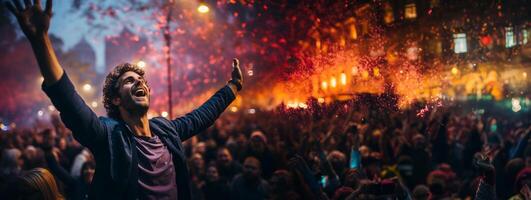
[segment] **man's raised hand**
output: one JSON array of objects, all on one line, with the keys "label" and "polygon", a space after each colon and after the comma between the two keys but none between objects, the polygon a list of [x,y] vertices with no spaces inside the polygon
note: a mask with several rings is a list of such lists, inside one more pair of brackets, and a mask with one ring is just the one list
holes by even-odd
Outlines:
[{"label": "man's raised hand", "polygon": [[237,86],[238,90],[241,90],[243,82],[243,75],[239,64],[239,60],[236,58],[234,58],[233,61],[232,66],[233,68],[231,74],[231,78],[232,78],[229,82]]},{"label": "man's raised hand", "polygon": [[45,9],[43,10],[40,4],[41,0],[34,0],[32,5],[31,0],[24,0],[24,5],[21,4],[20,0],[12,0],[12,2],[5,2],[6,7],[14,14],[22,30],[30,41],[32,41],[47,34],[52,14],[52,0],[47,0]]}]

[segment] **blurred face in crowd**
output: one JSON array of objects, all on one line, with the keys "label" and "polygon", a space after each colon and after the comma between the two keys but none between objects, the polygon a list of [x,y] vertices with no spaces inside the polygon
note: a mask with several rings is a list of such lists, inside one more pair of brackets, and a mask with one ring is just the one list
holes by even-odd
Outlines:
[{"label": "blurred face in crowd", "polygon": [[217,159],[219,164],[223,166],[228,166],[232,160],[232,157],[228,149],[226,148],[222,148],[218,150],[217,155]]},{"label": "blurred face in crowd", "polygon": [[362,157],[368,157],[370,155],[370,151],[368,147],[366,145],[362,145],[364,146],[359,147],[359,151]]},{"label": "blurred face in crowd", "polygon": [[204,142],[200,142],[195,145],[197,146],[194,146],[193,153],[195,153],[204,154],[206,151],[206,144]]},{"label": "blurred face in crowd", "polygon": [[243,174],[244,178],[250,181],[258,180],[260,177],[261,169],[259,160],[253,157],[249,157],[245,159],[243,166]]},{"label": "blurred face in crowd", "polygon": [[359,174],[356,169],[348,169],[350,170],[346,171],[344,181],[344,186],[350,187],[355,190],[360,186],[360,183]]},{"label": "blurred face in crowd", "polygon": [[83,167],[82,172],[83,180],[87,183],[91,183],[93,178],[94,174],[95,171],[94,166],[85,164]]},{"label": "blurred face in crowd", "polygon": [[215,181],[219,180],[219,174],[217,168],[214,166],[209,166],[207,170],[206,175],[207,180],[211,182],[215,182]]},{"label": "blurred face in crowd", "polygon": [[413,147],[417,149],[420,149],[425,148],[425,140],[424,136],[423,136],[419,134],[418,134],[413,137]]},{"label": "blurred face in crowd", "polygon": [[281,193],[289,190],[291,185],[292,185],[291,176],[288,171],[284,170],[276,170],[270,180],[270,184],[272,187],[272,191],[275,193]]},{"label": "blurred face in crowd", "polygon": [[193,166],[197,168],[203,168],[204,164],[204,161],[202,155],[198,153],[195,153],[192,157],[191,159],[192,163]]},{"label": "blurred face in crowd", "polygon": [[264,151],[266,147],[265,141],[263,141],[263,139],[257,136],[253,136],[255,137],[251,137],[250,141],[250,145],[253,150],[257,152],[264,152]]},{"label": "blurred face in crowd", "polygon": [[330,162],[332,166],[337,173],[342,173],[346,166],[346,156],[342,153],[338,151],[332,151],[328,156],[328,158],[327,158]]},{"label": "blurred face in crowd", "polygon": [[37,133],[36,135],[35,133],[33,140],[34,138],[34,143],[37,144],[43,144],[44,140],[44,138],[42,134],[43,133]]},{"label": "blurred face in crowd", "polygon": [[67,142],[65,138],[60,138],[58,142],[58,148],[62,151],[66,150],[67,146]]}]

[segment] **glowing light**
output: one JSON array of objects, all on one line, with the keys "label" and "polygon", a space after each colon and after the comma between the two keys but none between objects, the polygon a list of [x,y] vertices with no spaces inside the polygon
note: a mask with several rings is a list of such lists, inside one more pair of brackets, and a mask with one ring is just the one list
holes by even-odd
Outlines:
[{"label": "glowing light", "polygon": [[3,131],[8,131],[9,130],[9,126],[5,125],[2,123],[0,123],[0,129]]},{"label": "glowing light", "polygon": [[520,100],[516,98],[512,98],[511,102],[512,104],[512,111],[515,112],[519,112],[521,109]]},{"label": "glowing light", "polygon": [[256,112],[257,111],[253,108],[252,108],[248,110],[248,113],[251,114],[255,114]]},{"label": "glowing light", "polygon": [[344,72],[340,74],[340,81],[342,85],[346,85],[347,81],[347,77],[345,73]]},{"label": "glowing light", "polygon": [[451,70],[451,72],[453,75],[457,75],[459,73],[459,69],[458,71],[457,67],[453,67]]},{"label": "glowing light", "polygon": [[357,75],[358,73],[358,68],[354,66],[355,67],[352,67],[351,71],[352,75]]},{"label": "glowing light", "polygon": [[291,108],[295,109],[300,108],[304,109],[308,108],[308,105],[302,102],[294,101],[290,101],[292,102],[288,102],[286,105],[287,108]]},{"label": "glowing light", "polygon": [[487,35],[482,37],[481,37],[480,41],[483,46],[487,46],[493,43],[491,42],[493,41],[491,37]]},{"label": "glowing light", "polygon": [[373,67],[373,73],[375,77],[379,76],[380,74],[380,72],[379,68],[375,67],[374,69]]},{"label": "glowing light", "polygon": [[505,47],[508,48],[512,47],[516,45],[516,41],[513,30],[513,27],[506,27],[505,30],[506,31],[505,38]]},{"label": "glowing light", "polygon": [[91,104],[91,105],[93,108],[97,108],[98,107],[98,103],[96,101],[92,101]]},{"label": "glowing light", "polygon": [[42,117],[44,114],[45,113],[41,110],[40,109],[37,113],[38,117]]},{"label": "glowing light", "polygon": [[209,8],[208,6],[204,4],[200,4],[197,9],[198,12],[201,13],[207,13],[209,12]]},{"label": "glowing light", "polygon": [[408,19],[415,19],[417,16],[416,8],[416,4],[412,3],[408,4],[406,4],[405,7],[405,18]]},{"label": "glowing light", "polygon": [[168,116],[168,112],[167,111],[163,111],[162,113],[161,111],[161,116],[163,117],[167,117]]},{"label": "glowing light", "polygon": [[88,84],[84,84],[83,86],[83,90],[86,92],[90,91],[92,88],[92,86],[91,85],[87,83]]},{"label": "glowing light", "polygon": [[367,79],[369,76],[369,72],[367,70],[363,70],[362,73],[362,75],[363,79]]},{"label": "glowing light", "polygon": [[335,88],[337,84],[337,81],[335,77],[332,77],[330,81],[330,86],[333,88]]},{"label": "glowing light", "polygon": [[524,78],[527,78],[527,73],[525,72],[523,72],[522,75]]},{"label": "glowing light", "polygon": [[326,90],[328,87],[328,83],[325,81],[324,80],[321,84],[321,88],[324,90]]},{"label": "glowing light", "polygon": [[146,64],[145,62],[141,60],[142,61],[137,62],[138,67],[143,68],[147,65]]},{"label": "glowing light", "polygon": [[231,112],[237,112],[238,110],[239,109],[235,106],[232,106],[230,109]]},{"label": "glowing light", "polygon": [[296,102],[288,102],[286,105],[287,108],[297,108],[298,107],[298,103]]},{"label": "glowing light", "polygon": [[55,111],[55,107],[53,105],[49,105],[48,108],[49,111]]},{"label": "glowing light", "polygon": [[319,103],[324,103],[325,101],[325,99],[321,97],[320,97],[317,99]]},{"label": "glowing light", "polygon": [[454,42],[454,52],[457,54],[462,53],[466,53],[467,51],[467,41],[466,34],[464,33],[456,33],[458,34],[453,34]]},{"label": "glowing light", "polygon": [[249,75],[247,76],[253,76],[254,75],[254,71],[252,70],[248,70],[247,74]]}]

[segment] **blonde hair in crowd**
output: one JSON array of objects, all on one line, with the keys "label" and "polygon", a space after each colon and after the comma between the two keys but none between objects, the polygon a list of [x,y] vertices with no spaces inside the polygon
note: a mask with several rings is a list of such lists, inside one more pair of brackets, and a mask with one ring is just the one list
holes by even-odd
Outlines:
[{"label": "blonde hair in crowd", "polygon": [[39,194],[43,200],[64,200],[63,196],[61,195],[59,191],[53,175],[46,169],[42,168],[36,168],[27,172],[20,176],[20,180],[28,187],[37,194]]}]

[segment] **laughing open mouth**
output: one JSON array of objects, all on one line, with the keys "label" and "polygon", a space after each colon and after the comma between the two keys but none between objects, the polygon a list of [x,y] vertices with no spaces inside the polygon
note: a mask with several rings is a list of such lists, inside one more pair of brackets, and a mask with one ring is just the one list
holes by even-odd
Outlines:
[{"label": "laughing open mouth", "polygon": [[147,94],[146,89],[145,89],[141,87],[139,88],[133,92],[133,95],[137,97],[143,97],[147,96]]}]

